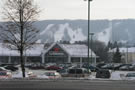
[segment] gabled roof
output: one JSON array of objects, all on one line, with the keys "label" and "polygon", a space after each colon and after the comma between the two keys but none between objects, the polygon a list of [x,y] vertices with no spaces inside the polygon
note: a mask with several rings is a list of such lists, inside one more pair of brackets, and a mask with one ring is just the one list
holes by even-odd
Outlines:
[{"label": "gabled roof", "polygon": [[[88,56],[88,47],[87,46],[83,44],[84,45],[80,44],[60,44],[69,54],[71,57],[87,57]],[[92,57],[96,57],[95,53],[92,51]],[[91,49],[89,49],[90,52],[89,55],[91,58]]]},{"label": "gabled roof", "polygon": [[67,50],[62,47],[61,46],[61,45],[57,43],[52,43],[54,44],[50,45],[50,47],[49,47],[42,52],[44,55],[48,52],[49,52],[50,48],[51,49],[56,45],[60,46],[67,54],[70,54],[66,51]]},{"label": "gabled roof", "polygon": [[[44,54],[47,54],[45,53],[50,52],[48,51],[56,45],[56,44],[60,46],[66,53],[72,57],[87,57],[88,56],[88,47],[86,45],[78,44],[63,44],[53,43],[48,49],[44,50]],[[92,51],[92,57],[96,57],[95,53]],[[91,49],[89,49],[90,52],[89,55],[91,58]]]}]

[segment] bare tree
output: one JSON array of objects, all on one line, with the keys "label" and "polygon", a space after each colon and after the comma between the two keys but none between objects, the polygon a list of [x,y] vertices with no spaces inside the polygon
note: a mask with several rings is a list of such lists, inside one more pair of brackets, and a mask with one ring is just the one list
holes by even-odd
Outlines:
[{"label": "bare tree", "polygon": [[9,49],[14,49],[19,51],[20,55],[20,60],[21,64],[22,72],[23,77],[25,77],[25,67],[24,69],[25,63],[23,58],[24,52],[24,51],[32,47],[35,42],[37,41],[38,35],[39,30],[34,27],[33,24],[36,20],[37,17],[39,13],[39,9],[35,3],[34,5],[34,0],[6,0],[3,10],[3,14],[5,22],[1,25],[0,26],[0,38],[5,44]]}]

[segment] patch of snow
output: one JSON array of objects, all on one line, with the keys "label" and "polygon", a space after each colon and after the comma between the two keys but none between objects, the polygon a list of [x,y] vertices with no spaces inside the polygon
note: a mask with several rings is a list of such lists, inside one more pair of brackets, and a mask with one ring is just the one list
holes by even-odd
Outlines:
[{"label": "patch of snow", "polygon": [[82,29],[80,28],[76,29],[78,30],[72,31],[74,30],[70,31],[71,29],[68,31],[69,37],[70,35],[71,41],[69,42],[74,43],[76,41],[83,41],[87,39],[87,37],[82,33]]},{"label": "patch of snow", "polygon": [[[88,56],[87,49],[88,51],[88,47],[86,45],[74,44],[69,44],[71,45],[67,44],[60,44],[68,53],[69,54],[74,57],[87,57]],[[95,57],[96,57],[96,54],[92,51],[92,56]],[[89,56],[91,56],[91,53],[89,53]],[[89,49],[90,50],[91,52],[91,49]]]},{"label": "patch of snow", "polygon": [[[127,52],[127,48],[125,47],[121,47],[123,48],[119,48],[119,50],[122,54],[123,53]],[[129,49],[128,47],[128,52],[130,52],[134,53],[135,51],[135,47],[130,47]],[[116,52],[116,48],[113,49],[108,52]]]},{"label": "patch of snow", "polygon": [[37,75],[37,78],[40,78],[49,79],[49,77],[45,75]]},{"label": "patch of snow", "polygon": [[[131,73],[134,72],[135,73],[134,71],[114,71],[113,73],[112,71],[111,78],[109,79],[114,80],[127,80],[129,79],[125,77],[127,73]],[[132,80],[131,78],[130,80]]]},{"label": "patch of snow", "polygon": [[51,30],[49,29],[55,25],[53,24],[49,24],[40,34],[40,35],[44,35],[48,30]]},{"label": "patch of snow", "polygon": [[35,42],[37,43],[41,43],[41,40],[40,39]]},{"label": "patch of snow", "polygon": [[125,44],[127,43],[127,40],[121,40],[117,42]]},{"label": "patch of snow", "polygon": [[125,31],[126,32],[128,36],[127,40],[130,41],[131,41],[133,36],[132,35],[127,28]]},{"label": "patch of snow", "polygon": [[55,38],[55,42],[62,40],[62,38],[64,35],[64,31],[66,28],[67,27],[70,25],[67,23],[65,24],[60,24],[59,26],[59,30],[55,33],[54,38]]},{"label": "patch of snow", "polygon": [[[12,76],[12,78],[24,78],[22,76],[22,72],[21,71],[14,73]],[[25,73],[26,77],[28,77],[27,73]]]},{"label": "patch of snow", "polygon": [[15,38],[19,40],[20,40],[20,34],[18,32],[16,35],[15,33]]},{"label": "patch of snow", "polygon": [[110,22],[110,24],[108,28],[101,32],[96,34],[97,41],[98,40],[104,42],[107,44],[110,40],[112,37],[112,22]]},{"label": "patch of snow", "polygon": [[83,41],[87,39],[87,38],[83,33],[82,29],[80,28],[76,29],[78,30],[73,30],[69,25],[69,23],[64,23],[66,24],[60,24],[59,26],[59,30],[55,33],[54,38],[55,38],[55,42],[62,40],[63,36],[64,38],[64,33],[67,28],[67,33],[69,36],[71,40],[69,41],[72,43],[74,43],[76,41]]}]

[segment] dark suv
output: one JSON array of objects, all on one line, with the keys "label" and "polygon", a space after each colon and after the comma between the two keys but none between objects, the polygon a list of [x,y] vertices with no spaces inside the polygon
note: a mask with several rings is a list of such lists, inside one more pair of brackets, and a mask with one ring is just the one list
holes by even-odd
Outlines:
[{"label": "dark suv", "polygon": [[101,69],[99,70],[98,70],[96,74],[96,78],[110,78],[111,74],[110,74],[109,70]]}]

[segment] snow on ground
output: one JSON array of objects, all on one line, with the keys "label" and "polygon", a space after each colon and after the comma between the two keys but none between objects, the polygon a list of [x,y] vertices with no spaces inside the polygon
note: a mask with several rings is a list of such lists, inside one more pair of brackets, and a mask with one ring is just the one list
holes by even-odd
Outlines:
[{"label": "snow on ground", "polygon": [[96,34],[96,36],[97,40],[105,42],[107,44],[110,40],[112,37],[112,23],[110,23],[109,27],[103,31],[101,32]]},{"label": "snow on ground", "polygon": [[71,39],[71,41],[69,42],[74,43],[76,41],[83,41],[87,39],[87,37],[81,32],[83,32],[81,28],[76,29],[78,30],[72,30],[69,26],[68,29],[68,33]]},{"label": "snow on ground", "polygon": [[[22,76],[22,72],[21,71],[14,73],[12,76],[12,78],[24,78]],[[27,73],[25,73],[26,77],[28,77]]]},{"label": "snow on ground", "polygon": [[53,24],[49,24],[40,34],[40,35],[44,35],[49,29],[50,31],[50,27],[51,28],[55,25]]},{"label": "snow on ground", "polygon": [[90,75],[89,79],[94,80],[132,80],[134,79],[129,79],[125,77],[127,73],[135,73],[135,71],[111,71],[111,77],[108,79],[100,78],[96,78],[95,75],[97,74],[94,74]]},{"label": "snow on ground", "polygon": [[80,28],[76,29],[78,30],[73,30],[69,25],[69,23],[64,23],[66,24],[60,24],[59,26],[59,30],[55,33],[54,38],[55,38],[55,42],[62,40],[62,38],[63,38],[65,34],[64,35],[66,29],[67,31],[67,35],[69,35],[69,36],[71,40],[70,39],[71,43],[74,43],[76,41],[83,41],[87,39],[87,38],[83,33],[82,29]]},{"label": "snow on ground", "polygon": [[[111,76],[109,79],[99,78],[94,77],[96,76],[96,73],[92,73],[87,79],[92,80],[135,80],[135,79],[129,79],[125,77],[127,73],[135,73],[135,71],[111,71]],[[31,73],[37,76],[37,78],[41,78],[40,79],[42,78],[47,79],[49,78],[43,74],[48,70],[30,70],[26,69],[26,75],[28,78],[28,73],[33,72]],[[13,73],[12,77],[15,78],[22,78],[22,74],[20,70],[17,72]]]},{"label": "snow on ground", "polygon": [[128,72],[120,71],[113,71],[110,78],[112,80],[123,80],[125,76]]},{"label": "snow on ground", "polygon": [[[31,70],[27,68],[25,68],[26,72],[25,74],[27,79],[30,75],[33,76],[31,75],[36,75],[37,77],[35,78],[41,78],[48,79],[48,75],[47,77],[44,73],[48,71],[49,70],[41,70],[43,69],[39,70]],[[22,78],[22,74],[21,69],[20,67],[19,70],[15,72],[12,73],[12,78]]]},{"label": "snow on ground", "polygon": [[60,24],[59,26],[59,30],[55,33],[54,38],[55,38],[55,42],[62,40],[62,38],[64,35],[64,31],[68,25],[67,23],[65,24]]}]

